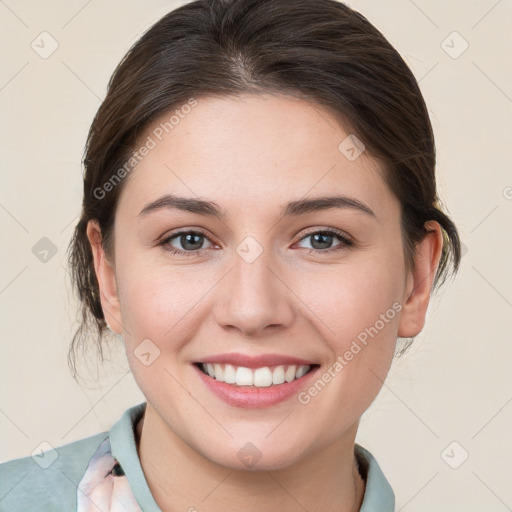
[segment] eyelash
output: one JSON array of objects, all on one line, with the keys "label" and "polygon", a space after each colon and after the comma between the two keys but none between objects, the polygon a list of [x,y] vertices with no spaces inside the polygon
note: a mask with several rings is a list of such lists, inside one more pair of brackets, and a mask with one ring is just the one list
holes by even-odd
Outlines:
[{"label": "eyelash", "polygon": [[[335,235],[341,243],[331,248],[323,250],[319,249],[306,249],[309,254],[315,253],[318,254],[329,254],[343,249],[352,247],[355,243],[347,235],[340,231],[330,228],[331,229],[317,230],[311,231],[305,234],[298,242],[300,242],[308,237],[316,234],[329,235]],[[211,241],[204,231],[197,230],[185,230],[172,233],[164,238],[158,245],[163,247],[165,251],[178,255],[193,256],[199,255],[201,250],[191,251],[183,251],[168,245],[170,241],[184,234],[191,234],[203,236],[211,242]]]}]

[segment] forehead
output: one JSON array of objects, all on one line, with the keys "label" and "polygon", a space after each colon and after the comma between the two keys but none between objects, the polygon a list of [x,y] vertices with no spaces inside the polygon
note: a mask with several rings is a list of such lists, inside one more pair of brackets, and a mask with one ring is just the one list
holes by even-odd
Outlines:
[{"label": "forehead", "polygon": [[144,203],[170,192],[213,199],[227,209],[245,208],[278,205],[287,200],[310,196],[332,195],[333,191],[358,197],[371,204],[393,200],[383,179],[383,172],[378,162],[363,152],[355,158],[362,148],[352,134],[322,106],[292,97],[282,96],[245,94],[238,97],[203,97],[195,100],[195,106],[184,108],[178,106],[171,112],[163,114],[148,126],[140,138],[138,148],[145,144],[150,148],[131,173],[120,200],[140,210]]}]

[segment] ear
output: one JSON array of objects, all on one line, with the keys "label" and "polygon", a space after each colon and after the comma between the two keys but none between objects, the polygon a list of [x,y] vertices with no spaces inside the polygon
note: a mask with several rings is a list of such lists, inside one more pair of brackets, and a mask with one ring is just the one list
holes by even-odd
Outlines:
[{"label": "ear", "polygon": [[108,326],[116,333],[122,333],[122,326],[120,305],[117,290],[114,265],[109,262],[102,245],[102,240],[101,229],[96,220],[90,220],[87,226],[87,234],[91,247],[93,255],[95,271],[99,286],[101,306]]},{"label": "ear", "polygon": [[426,314],[429,302],[434,279],[442,253],[443,242],[442,229],[437,221],[428,221],[425,225],[427,233],[422,241],[418,244],[414,262],[414,268],[408,271],[406,288],[402,302],[403,306],[400,318],[398,336],[405,338],[413,337],[420,333],[424,326]]}]

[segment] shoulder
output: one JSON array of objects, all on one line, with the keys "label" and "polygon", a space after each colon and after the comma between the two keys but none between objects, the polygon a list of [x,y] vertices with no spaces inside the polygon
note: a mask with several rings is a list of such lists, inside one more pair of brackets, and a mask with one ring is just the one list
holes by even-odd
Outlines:
[{"label": "shoulder", "polygon": [[108,436],[108,432],[104,432],[55,448],[48,446],[48,450],[25,457],[11,460],[0,464],[0,512],[6,512],[24,510],[42,510],[49,512],[75,509],[77,488],[91,458],[101,442]]}]

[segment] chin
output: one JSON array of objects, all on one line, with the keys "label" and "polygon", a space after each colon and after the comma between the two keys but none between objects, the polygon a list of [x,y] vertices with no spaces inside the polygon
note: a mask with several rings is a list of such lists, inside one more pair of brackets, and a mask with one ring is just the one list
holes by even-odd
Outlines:
[{"label": "chin", "polygon": [[228,468],[235,471],[264,471],[281,470],[291,466],[299,460],[304,451],[304,446],[298,447],[287,447],[282,445],[278,446],[274,443],[263,440],[260,443],[248,441],[241,443],[236,442],[223,445],[216,445],[217,450],[212,452],[210,447],[205,447],[207,450],[198,450],[202,455],[215,464]]}]

